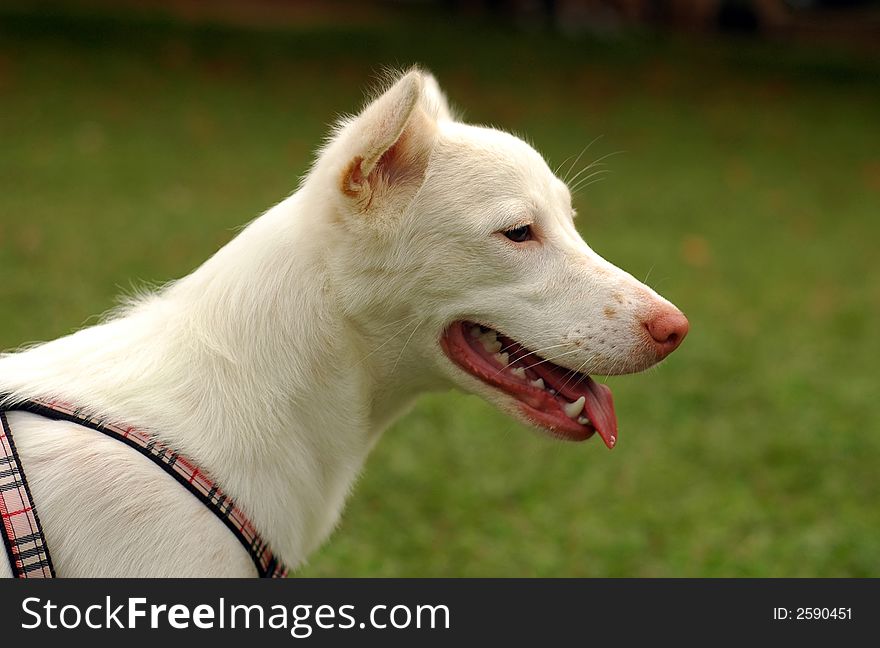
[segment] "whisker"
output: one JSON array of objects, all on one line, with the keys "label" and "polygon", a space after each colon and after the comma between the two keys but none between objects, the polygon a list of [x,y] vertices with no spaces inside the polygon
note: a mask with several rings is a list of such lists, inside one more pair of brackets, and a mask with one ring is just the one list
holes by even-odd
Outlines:
[{"label": "whisker", "polygon": [[604,167],[609,166],[604,162],[595,162],[586,166],[582,169],[574,176],[568,180],[568,184],[573,184],[582,174],[594,168],[599,167]]},{"label": "whisker", "polygon": [[554,174],[558,176],[559,171],[563,165],[564,165],[571,160],[574,156],[575,155],[571,155],[566,158],[558,165],[556,167],[553,172]]},{"label": "whisker", "polygon": [[[510,367],[513,366],[514,362],[519,362],[525,358],[530,356],[539,354],[551,349],[560,347],[567,346],[567,343],[563,343],[559,344],[553,345],[537,350],[539,351],[532,351],[518,358],[512,362],[508,362],[505,366],[500,369],[496,371],[496,375],[506,370]],[[513,345],[508,345],[507,349],[512,348]],[[502,348],[501,353],[506,349],[504,348]]]},{"label": "whisker", "polygon": [[583,148],[576,158],[573,160],[566,171],[565,176],[566,178],[570,175],[574,168],[577,164],[586,151],[588,150],[592,143],[592,142]]},{"label": "whisker", "polygon": [[616,151],[610,152],[596,159],[592,164],[603,161],[613,156],[623,154],[627,152],[624,150],[618,150]]},{"label": "whisker", "polygon": [[[582,174],[596,167],[605,167],[609,166],[605,163],[598,163],[598,164],[589,166],[582,169],[572,178],[568,182],[569,187],[576,186],[578,180],[582,178]],[[601,169],[597,169],[597,172],[600,171],[604,173],[609,173],[611,169],[603,168]]]},{"label": "whisker", "polygon": [[402,318],[382,325],[376,330],[383,330],[401,322],[408,322],[418,318],[420,316],[416,314],[412,314]]},{"label": "whisker", "polygon": [[525,367],[525,369],[529,369],[535,366],[537,366],[546,362],[551,362],[557,359],[579,352],[579,349],[573,349],[561,354],[556,355],[551,358],[546,358],[538,362]]},{"label": "whisker", "polygon": [[[600,163],[582,168],[575,177],[569,182],[569,186],[575,187],[585,180],[585,178],[590,178],[598,173],[611,173],[611,169],[606,168],[608,165],[604,162],[598,162]],[[596,167],[601,167],[590,173],[585,176],[581,176],[581,174]]]},{"label": "whisker", "polygon": [[[535,351],[531,351],[519,357],[516,361],[518,362],[530,356],[539,355],[549,350],[569,345],[566,343],[557,344],[548,346],[539,349]],[[511,348],[509,345],[507,348]],[[507,365],[510,366],[510,364]]]},{"label": "whisker", "polygon": [[604,136],[600,134],[593,139],[590,143],[585,146],[575,160],[571,164],[566,172],[565,177],[562,181],[568,184],[568,177],[572,171],[586,151],[590,149],[597,141]]},{"label": "whisker", "polygon": [[570,191],[574,192],[578,191],[583,184],[593,178],[599,176],[611,173],[611,169],[599,169],[579,179],[577,183],[573,184]]},{"label": "whisker", "polygon": [[621,151],[615,151],[601,156],[586,166],[582,169],[573,177],[566,179],[566,183],[574,182],[578,176],[587,171],[597,166],[604,165],[604,160],[605,160],[612,156],[624,153],[625,151],[619,150]]},{"label": "whisker", "polygon": [[[584,367],[596,357],[594,353],[591,357],[582,362],[578,368],[570,373],[571,375],[562,386],[558,391],[562,391],[570,384],[572,379],[576,376],[581,373]],[[573,384],[576,385],[581,382],[582,378],[577,378],[579,379]]]},{"label": "whisker", "polygon": [[418,329],[421,325],[427,319],[422,319],[417,323],[412,332],[405,342],[392,368],[391,373],[392,374],[395,372],[399,362],[408,344]]},{"label": "whisker", "polygon": [[[358,360],[358,363],[361,363],[372,355],[380,350],[395,339],[399,335],[406,330],[407,326],[405,326],[400,328],[400,329],[384,342],[380,345],[364,356]],[[416,327],[418,327],[418,323]]]},{"label": "whisker", "polygon": [[604,179],[604,177],[601,177],[583,185],[579,185],[576,190],[573,194],[582,190],[583,189]]}]

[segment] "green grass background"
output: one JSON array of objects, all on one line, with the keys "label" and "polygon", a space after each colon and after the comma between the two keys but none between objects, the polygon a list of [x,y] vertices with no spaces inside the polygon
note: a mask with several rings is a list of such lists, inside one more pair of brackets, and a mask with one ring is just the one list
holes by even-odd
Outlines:
[{"label": "green grass background", "polygon": [[624,150],[608,159],[612,174],[577,195],[578,226],[595,250],[657,288],[689,314],[692,331],[683,347],[656,371],[612,379],[622,437],[612,453],[595,440],[575,446],[539,438],[474,397],[454,393],[430,395],[387,433],[368,463],[338,531],[301,574],[324,576],[880,576],[880,412],[878,382],[880,303],[880,65],[862,56],[747,41],[687,41],[641,34],[609,40],[574,39],[475,25],[415,24],[339,29],[252,31],[117,20],[43,18],[27,12],[0,16],[0,349],[66,334],[113,305],[115,296],[143,280],[160,282],[185,274],[233,236],[236,228],[292,191],[337,113],[354,111],[381,66],[420,63],[432,69],[467,119],[522,133],[556,166],[602,134],[583,161]]}]

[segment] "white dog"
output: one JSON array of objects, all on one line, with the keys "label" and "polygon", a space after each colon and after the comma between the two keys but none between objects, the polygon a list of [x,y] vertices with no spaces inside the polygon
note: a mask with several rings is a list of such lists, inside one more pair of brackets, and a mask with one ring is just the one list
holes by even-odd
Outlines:
[{"label": "white dog", "polygon": [[[0,357],[0,390],[6,402],[47,397],[79,405],[103,420],[121,422],[145,430],[195,462],[235,500],[278,557],[294,569],[331,533],[362,464],[383,430],[423,392],[455,386],[481,396],[514,417],[564,439],[583,440],[597,432],[610,448],[618,435],[610,391],[587,376],[642,371],[671,353],[687,333],[688,321],[671,303],[591,250],[574,228],[570,191],[530,146],[505,132],[456,122],[432,76],[414,70],[402,76],[357,116],[340,123],[297,192],[257,219],[192,274],[131,303],[105,322],[60,339]],[[84,426],[11,410],[7,415],[58,576],[251,576],[257,573],[248,553],[220,519],[155,464],[119,442]],[[1,555],[0,574],[11,574]]]}]

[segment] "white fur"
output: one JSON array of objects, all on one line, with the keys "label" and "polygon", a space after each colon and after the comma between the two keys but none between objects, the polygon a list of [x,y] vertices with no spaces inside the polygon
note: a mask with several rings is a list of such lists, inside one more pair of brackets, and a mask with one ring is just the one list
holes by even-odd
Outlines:
[{"label": "white fur", "polygon": [[[296,567],[330,534],[367,455],[384,428],[424,392],[457,384],[514,413],[511,399],[457,369],[442,352],[437,340],[449,322],[466,318],[490,323],[534,350],[559,344],[572,355],[565,363],[595,374],[641,370],[656,361],[641,323],[646,311],[672,307],[654,292],[594,253],[574,230],[569,191],[531,147],[505,132],[456,123],[433,77],[412,70],[357,116],[340,124],[296,193],[265,213],[189,276],[138,300],[103,323],[32,348],[0,357],[0,391],[21,397],[52,397],[87,406],[96,415],[148,429],[195,461],[234,498],[288,566]],[[253,565],[234,537],[209,511],[156,466],[118,442],[81,427],[14,412],[9,417],[59,576],[254,575]],[[542,244],[517,247],[496,233],[530,220],[542,234]],[[611,304],[617,315],[611,321],[603,310]]]}]

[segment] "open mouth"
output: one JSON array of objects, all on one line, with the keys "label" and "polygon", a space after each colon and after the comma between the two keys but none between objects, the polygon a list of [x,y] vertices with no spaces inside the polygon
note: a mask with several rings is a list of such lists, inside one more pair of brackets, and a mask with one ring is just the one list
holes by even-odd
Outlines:
[{"label": "open mouth", "polygon": [[609,449],[613,448],[617,440],[617,423],[610,389],[606,386],[596,383],[590,376],[562,367],[540,357],[515,341],[492,329],[469,321],[457,321],[447,328],[441,339],[441,345],[448,357],[460,368],[517,400],[521,411],[528,420],[562,438],[577,441],[586,440],[597,431]]}]

